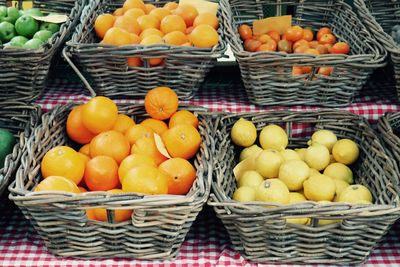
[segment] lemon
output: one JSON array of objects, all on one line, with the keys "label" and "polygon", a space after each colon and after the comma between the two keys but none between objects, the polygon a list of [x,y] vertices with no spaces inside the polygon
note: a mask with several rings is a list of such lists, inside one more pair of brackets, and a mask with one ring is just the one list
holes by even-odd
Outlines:
[{"label": "lemon", "polygon": [[337,141],[337,137],[332,131],[328,130],[318,130],[312,135],[311,139],[308,144],[309,146],[317,144],[323,145],[328,148],[329,151],[331,151],[334,145]]},{"label": "lemon", "polygon": [[263,149],[274,149],[280,151],[285,149],[288,144],[288,137],[285,131],[279,126],[274,124],[270,124],[270,125],[264,127],[261,131],[259,137],[260,144]]},{"label": "lemon", "polygon": [[239,178],[243,175],[243,173],[249,170],[255,170],[256,168],[255,160],[256,158],[255,156],[251,156],[241,161],[234,167],[233,172],[236,179],[238,182]]},{"label": "lemon", "polygon": [[[290,192],[289,195],[289,204],[298,203],[304,202],[307,201],[305,197],[301,193],[295,192]],[[309,218],[290,218],[292,219],[287,219],[287,223],[298,224],[306,225],[309,221]]]},{"label": "lemon", "polygon": [[241,118],[237,121],[236,121],[231,130],[231,138],[234,143],[239,146],[246,147],[253,145],[257,137],[257,130],[254,124],[250,121]]},{"label": "lemon", "polygon": [[289,195],[289,191],[287,187],[281,180],[277,179],[268,179],[264,181],[256,188],[255,197],[256,201],[270,202],[282,204],[288,204],[290,199]]},{"label": "lemon", "polygon": [[310,171],[308,165],[304,162],[300,160],[290,160],[292,161],[285,162],[280,166],[278,178],[284,182],[290,191],[294,191],[301,190],[303,187],[303,182],[309,177],[310,173]]},{"label": "lemon", "polygon": [[284,162],[292,160],[301,160],[301,159],[297,152],[291,149],[286,149],[281,151],[280,150],[281,156],[282,154],[283,160]]},{"label": "lemon", "polygon": [[317,174],[310,177],[303,183],[304,193],[304,194],[308,200],[317,201],[326,200],[330,201],[334,198],[336,190],[335,181],[334,183],[333,179],[325,175],[321,174]]},{"label": "lemon", "polygon": [[337,199],[338,201],[340,195],[344,190],[345,189],[350,185],[345,181],[337,179],[334,179],[336,191],[335,189],[335,196],[334,201],[337,202]]},{"label": "lemon", "polygon": [[234,193],[232,199],[241,202],[243,202],[255,201],[255,189],[251,187],[245,186],[243,187],[237,188]]},{"label": "lemon", "polygon": [[368,188],[364,186],[359,184],[354,184],[356,185],[351,185],[345,189],[343,190],[338,199],[338,202],[344,202],[356,204],[361,204],[372,203],[372,195]]},{"label": "lemon", "polygon": [[321,174],[319,171],[313,168],[310,168],[310,176],[318,174]]},{"label": "lemon", "polygon": [[295,152],[299,155],[300,159],[304,161],[305,159],[305,153],[307,149],[305,148],[301,148],[299,149],[295,149]]},{"label": "lemon", "polygon": [[279,169],[283,161],[281,154],[276,150],[271,149],[268,149],[264,150],[259,154],[255,160],[255,164],[256,170],[259,173],[265,178],[274,178],[278,177],[279,171]]},{"label": "lemon", "polygon": [[305,161],[311,169],[312,168],[313,168],[319,171],[325,169],[328,165],[330,161],[330,158],[329,151],[325,146],[318,144],[308,147],[305,153]]},{"label": "lemon", "polygon": [[335,162],[337,163],[332,163],[326,167],[323,173],[323,174],[335,179],[343,180],[349,184],[353,184],[353,174],[350,168],[345,165],[341,163]]},{"label": "lemon", "polygon": [[[318,221],[319,225],[325,225],[338,223],[342,221],[343,220],[327,220],[321,219]],[[318,203],[323,204],[328,204],[333,202],[329,201],[326,201],[327,200],[323,201],[318,201]]]},{"label": "lemon", "polygon": [[357,144],[353,141],[349,139],[342,139],[338,141],[337,141],[332,150],[332,152],[333,156],[336,161],[344,164],[349,165],[353,163],[358,159],[359,153],[359,149]]},{"label": "lemon", "polygon": [[256,146],[255,144],[243,149],[240,154],[240,161],[241,161],[253,155],[258,155],[263,149],[257,145]]},{"label": "lemon", "polygon": [[246,170],[240,178],[239,176],[238,186],[241,187],[245,186],[250,187],[256,188],[257,187],[265,180],[263,178],[257,171],[251,170],[247,171]]}]

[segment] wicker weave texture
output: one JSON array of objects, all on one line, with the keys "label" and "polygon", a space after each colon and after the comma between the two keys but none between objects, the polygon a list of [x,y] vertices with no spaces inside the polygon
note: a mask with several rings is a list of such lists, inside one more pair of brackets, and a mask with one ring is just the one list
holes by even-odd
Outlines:
[{"label": "wicker weave texture", "polygon": [[[242,78],[249,98],[252,103],[260,105],[315,105],[333,107],[348,106],[352,101],[354,96],[359,93],[374,68],[384,65],[386,53],[383,49],[371,36],[347,4],[342,1],[291,0],[287,1],[255,0],[246,1],[234,0],[221,0],[221,7],[224,20],[224,27],[226,38],[231,47],[240,67]],[[273,15],[282,15],[286,13],[293,13],[293,24],[310,27],[315,31],[324,26],[330,27],[339,41],[346,41],[351,47],[350,55],[329,54],[317,56],[302,54],[287,54],[279,52],[261,52],[253,53],[245,51],[237,29],[244,23],[251,25],[254,20]],[[312,73],[294,76],[292,72],[293,66],[312,66]],[[333,73],[329,76],[317,74],[318,67],[334,67]]]},{"label": "wicker weave texture", "polygon": [[[83,9],[85,0],[71,1],[73,0],[63,1],[33,1],[33,6],[49,12],[59,12],[68,14],[68,20],[61,27],[59,32],[55,35],[41,49],[30,50],[19,48],[5,48],[0,45],[0,101],[8,100],[30,102],[37,98],[43,91],[46,85],[46,81],[52,64],[52,60],[68,37],[74,27],[78,21],[79,16]],[[5,5],[6,0],[0,0],[0,5]]]},{"label": "wicker weave texture", "polygon": [[[131,98],[144,96],[147,92],[157,86],[168,86],[177,91],[178,96],[182,99],[190,99],[199,88],[209,70],[214,64],[217,58],[221,57],[226,49],[223,39],[222,22],[219,29],[220,39],[219,44],[211,49],[206,49],[165,45],[153,45],[149,46],[135,45],[120,47],[99,44],[99,40],[94,32],[93,27],[96,17],[100,14],[113,11],[122,6],[123,1],[107,0],[93,0],[83,12],[81,22],[75,32],[71,41],[67,43],[68,53],[64,53],[67,58],[71,57],[74,61],[70,63],[92,93],[103,95],[113,98],[126,97]],[[144,67],[129,67],[126,59],[130,57],[140,57],[144,62]],[[150,66],[148,60],[152,58],[164,58],[164,63],[159,66]],[[158,7],[169,1],[159,1],[144,1],[147,3],[151,3]],[[80,70],[74,66],[76,62]],[[223,19],[219,15],[220,23]]]},{"label": "wicker weave texture", "polygon": [[[38,183],[42,179],[40,173],[40,163],[45,153],[52,148],[58,145],[71,144],[66,135],[65,124],[71,105],[56,107],[52,112],[42,116],[42,124],[35,128],[27,143],[21,159],[21,166],[16,173],[16,181],[9,186],[10,193],[9,198],[16,203],[38,232],[51,252],[59,256],[85,258],[114,257],[122,257],[148,259],[165,259],[174,257],[178,252],[182,242],[196,217],[209,196],[212,171],[211,148],[215,146],[211,137],[208,119],[204,116],[199,115],[199,128],[203,141],[202,145],[193,162],[197,170],[197,177],[189,193],[184,196],[164,195],[144,196],[131,193],[116,195],[108,195],[104,192],[92,192],[76,195],[44,192],[32,193],[31,191]],[[88,220],[85,210],[93,208],[107,208],[109,222],[103,222]],[[144,119],[144,106],[119,106],[119,111],[132,117],[137,121]],[[131,220],[114,224],[114,211],[118,209],[133,209],[134,213]]]},{"label": "wicker weave texture", "polygon": [[[228,232],[234,248],[250,261],[260,262],[351,264],[360,263],[366,260],[369,254],[400,215],[396,206],[399,202],[398,175],[390,158],[386,155],[382,146],[365,119],[350,113],[332,110],[319,110],[321,111],[305,112],[279,111],[228,115],[218,118],[215,122],[215,162],[211,196],[208,202],[222,221]],[[241,117],[253,121],[258,130],[271,123],[281,125],[289,135],[289,148],[307,147],[307,141],[316,129],[327,129],[335,132],[338,138],[350,138],[360,146],[360,157],[352,168],[356,183],[366,185],[373,194],[374,205],[358,205],[343,203],[320,204],[310,201],[287,205],[271,204],[270,208],[265,207],[265,202],[243,203],[232,200],[232,196],[236,188],[236,181],[232,171],[239,159],[239,152],[230,139],[230,131],[233,124]],[[311,218],[311,223],[307,225],[290,224],[285,221],[290,218]],[[337,223],[325,225],[319,224],[321,220],[341,220]]]},{"label": "wicker weave texture", "polygon": [[12,132],[18,140],[14,147],[12,153],[7,156],[5,160],[4,167],[0,169],[0,196],[2,194],[14,177],[15,172],[18,167],[23,148],[31,131],[31,128],[37,125],[41,111],[40,106],[29,106],[22,102],[6,101],[0,101],[0,129],[6,129]]},{"label": "wicker weave texture", "polygon": [[387,0],[383,1],[377,0],[355,0],[354,4],[357,9],[358,13],[362,20],[373,35],[387,50],[390,54],[391,63],[390,67],[394,69],[394,78],[396,83],[397,95],[400,100],[400,47],[393,39],[390,34],[393,26],[400,24],[400,1],[391,1]]}]

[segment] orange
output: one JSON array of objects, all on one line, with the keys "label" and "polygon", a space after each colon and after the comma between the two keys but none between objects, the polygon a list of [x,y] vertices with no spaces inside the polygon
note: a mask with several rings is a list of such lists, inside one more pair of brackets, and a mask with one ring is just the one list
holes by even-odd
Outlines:
[{"label": "orange", "polygon": [[[121,210],[117,209],[119,210],[114,210],[114,222],[120,222],[129,220],[131,218],[133,211],[134,210],[128,209]],[[102,221],[108,221],[107,212],[107,210],[106,209],[98,208],[99,209],[95,209],[95,216],[97,220]],[[120,189],[111,189],[113,190],[108,190],[107,193],[114,194],[123,194],[124,192]]]},{"label": "orange", "polygon": [[159,29],[160,25],[160,21],[157,17],[150,15],[144,15],[137,18],[138,25],[139,24],[142,31],[150,28],[154,28]]},{"label": "orange", "polygon": [[187,124],[180,124],[171,128],[162,135],[162,139],[165,145],[167,150],[172,157],[180,157],[186,159],[190,159],[196,154],[200,147],[201,143],[201,137],[199,133],[196,128],[191,125]]},{"label": "orange", "polygon": [[118,114],[116,121],[112,129],[113,130],[120,132],[123,134],[125,134],[127,130],[131,127],[135,125],[135,123],[133,119],[128,116],[124,114]]},{"label": "orange", "polygon": [[132,154],[125,158],[121,163],[118,170],[118,174],[120,182],[122,183],[125,176],[128,171],[133,168],[140,165],[149,165],[154,167],[158,167],[157,166],[153,158],[147,155],[139,154]]},{"label": "orange", "polygon": [[80,148],[78,152],[79,152],[86,155],[90,157],[90,144],[86,144],[84,145]]},{"label": "orange", "polygon": [[190,39],[191,41],[195,47],[204,48],[210,48],[218,44],[219,38],[218,32],[212,27],[209,25],[200,25],[196,27],[195,27],[191,33],[190,35]]},{"label": "orange", "polygon": [[169,2],[165,4],[164,7],[165,8],[169,10],[169,11],[173,11],[174,10],[178,7],[178,3],[174,2]]},{"label": "orange", "polygon": [[120,46],[134,44],[138,44],[140,41],[140,37],[135,34],[129,32],[123,29],[116,27],[112,27],[114,28],[109,29],[101,42],[101,44],[106,44]]},{"label": "orange", "polygon": [[154,195],[157,194],[168,194],[168,180],[166,176],[160,171],[155,167],[144,165],[133,168],[126,175],[124,179],[122,185],[122,190],[125,192],[130,192],[146,194]]},{"label": "orange", "polygon": [[167,132],[168,128],[167,124],[163,121],[151,118],[148,118],[141,122],[140,124],[146,126],[150,128],[156,133],[159,135],[162,135],[166,130]]},{"label": "orange", "polygon": [[185,32],[186,35],[188,35],[193,31],[194,27],[195,26],[190,26],[192,27],[188,27]]},{"label": "orange", "polygon": [[160,30],[154,28],[150,28],[145,30],[140,34],[140,37],[142,40],[147,37],[151,35],[157,35],[161,37],[165,36],[164,35]]},{"label": "orange", "polygon": [[171,13],[168,9],[164,8],[156,8],[152,10],[151,10],[149,14],[158,18],[160,21],[165,17],[171,14]]},{"label": "orange", "polygon": [[180,158],[173,158],[167,160],[160,164],[159,170],[167,176],[168,180],[168,194],[183,195],[187,194],[192,186],[194,181],[196,178],[196,171],[192,164],[188,161],[184,159]]},{"label": "orange", "polygon": [[189,4],[180,4],[173,12],[173,14],[180,16],[184,19],[185,22],[187,27],[188,27],[192,26],[195,19],[198,15],[198,13],[197,9],[193,6]]},{"label": "orange", "polygon": [[[146,45],[151,45],[160,44],[164,44],[163,38],[158,35],[150,35],[141,40],[143,41],[139,44]],[[155,66],[160,64],[164,61],[163,60],[162,58],[151,58],[147,60],[149,61],[149,63],[151,66]]]},{"label": "orange", "polygon": [[90,159],[91,158],[87,155],[80,152],[78,152],[79,157],[80,157],[84,164],[85,166],[86,164]]},{"label": "orange", "polygon": [[114,27],[120,28],[125,30],[130,33],[133,33],[137,35],[140,34],[141,30],[141,28],[135,18],[132,18],[128,16],[124,15],[124,16],[119,17],[115,20]]},{"label": "orange", "polygon": [[79,189],[81,193],[89,192],[87,190],[87,189],[81,186],[78,186]]},{"label": "orange", "polygon": [[131,58],[127,58],[127,65],[130,67],[141,67],[143,64],[142,60],[140,58],[136,57],[129,57]]},{"label": "orange", "polygon": [[69,179],[76,184],[80,184],[79,183],[82,179],[85,167],[84,162],[81,157],[75,150],[69,147],[65,146],[57,146],[48,151],[44,156],[41,163],[41,171],[44,178],[51,176],[62,176]]},{"label": "orange", "polygon": [[68,116],[66,124],[66,128],[68,136],[74,141],[80,144],[86,144],[90,142],[91,140],[95,135],[88,130],[83,124],[82,119],[82,113],[83,107],[81,106],[77,106],[72,109]]},{"label": "orange", "polygon": [[146,14],[148,14],[153,10],[157,7],[152,4],[145,4]]},{"label": "orange", "polygon": [[166,87],[157,87],[147,92],[145,98],[144,105],[147,113],[154,119],[162,120],[169,119],[177,110],[179,102],[178,97],[174,90],[170,88]]},{"label": "orange", "polygon": [[157,166],[163,162],[168,159],[163,155],[161,154],[157,147],[155,142],[154,137],[150,138],[144,138],[146,137],[138,139],[134,145],[133,145],[131,150],[131,154],[135,154],[146,155],[152,158],[154,158],[153,159]]},{"label": "orange", "polygon": [[191,112],[187,110],[180,110],[173,114],[169,121],[169,128],[171,128],[179,124],[189,124],[196,128],[198,128],[198,126],[199,122],[197,117]]},{"label": "orange", "polygon": [[185,46],[192,47],[193,46],[191,42],[187,42],[183,44],[180,46]]},{"label": "orange", "polygon": [[119,184],[118,173],[118,165],[116,161],[112,158],[108,156],[98,156],[93,158],[87,163],[84,175],[84,179],[87,186],[91,191],[103,191],[112,189],[116,188]]},{"label": "orange", "polygon": [[124,16],[127,17],[137,20],[136,19],[139,17],[146,14],[145,13],[142,9],[137,8],[133,8],[131,9],[130,9],[124,13]]},{"label": "orange", "polygon": [[100,38],[104,38],[105,35],[108,30],[113,27],[115,21],[115,17],[113,15],[109,14],[101,14],[96,18],[94,27],[95,29],[96,35]]},{"label": "orange", "polygon": [[112,130],[101,133],[94,138],[93,138],[90,144],[90,154],[92,158],[103,155],[111,157],[119,164],[123,159],[129,155],[130,146],[128,141],[122,133]]},{"label": "orange", "polygon": [[120,16],[124,15],[124,9],[123,8],[120,8],[116,9],[113,13],[114,16]]},{"label": "orange", "polygon": [[263,44],[267,43],[269,41],[273,40],[271,36],[267,34],[262,34],[264,35],[261,35],[256,39]]},{"label": "orange", "polygon": [[87,129],[93,133],[98,134],[98,133],[112,129],[117,119],[118,115],[118,109],[115,103],[110,99],[106,97],[101,96],[97,96],[88,101],[83,107],[82,112],[82,121],[84,125]]},{"label": "orange", "polygon": [[309,42],[313,41],[314,37],[314,35],[311,29],[307,28],[303,30],[303,39]]},{"label": "orange", "polygon": [[317,36],[316,37],[317,41],[320,41],[321,37],[325,34],[330,34],[332,33],[330,29],[331,28],[326,27],[322,27],[322,29],[321,27],[317,33]]},{"label": "orange", "polygon": [[175,45],[179,46],[189,41],[186,35],[183,33],[179,31],[174,31],[167,34],[163,37],[163,39],[166,44]]},{"label": "orange", "polygon": [[219,21],[216,15],[215,15],[211,13],[200,13],[195,19],[193,23],[193,26],[196,27],[203,24],[212,26],[214,29],[218,29],[219,25]]},{"label": "orange", "polygon": [[61,176],[49,176],[38,184],[34,190],[34,192],[51,191],[58,191],[74,193],[79,193],[81,192],[76,184],[72,181],[71,180]]},{"label": "orange", "polygon": [[86,215],[89,220],[96,220],[95,209],[87,209],[86,211]]},{"label": "orange", "polygon": [[274,30],[270,31],[266,34],[269,35],[277,44],[280,40],[280,33],[277,31]]},{"label": "orange", "polygon": [[146,9],[144,2],[141,0],[126,0],[123,5],[123,8],[126,13],[129,9],[136,8],[142,9],[145,13]]},{"label": "orange", "polygon": [[154,137],[153,136],[154,131],[150,128],[147,126],[140,124],[136,124],[128,129],[125,134],[125,136],[129,143],[131,145],[135,144],[135,142],[139,139],[143,137],[150,138]]},{"label": "orange", "polygon": [[240,36],[242,40],[249,40],[253,38],[253,33],[252,28],[248,25],[244,24],[240,26],[239,25],[238,31]]},{"label": "orange", "polygon": [[168,15],[161,20],[160,29],[165,34],[175,31],[180,31],[184,33],[185,33],[186,29],[186,25],[185,22],[182,17],[181,17],[177,15]]}]

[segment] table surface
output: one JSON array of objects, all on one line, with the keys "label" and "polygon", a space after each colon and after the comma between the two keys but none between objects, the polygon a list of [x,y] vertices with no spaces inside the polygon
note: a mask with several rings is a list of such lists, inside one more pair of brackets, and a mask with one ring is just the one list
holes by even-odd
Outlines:
[{"label": "table surface", "polygon": [[[200,213],[183,243],[179,254],[175,259],[167,261],[144,261],[125,259],[108,259],[90,260],[67,259],[54,256],[47,251],[42,240],[18,209],[6,199],[0,199],[0,266],[118,266],[255,266],[268,266],[272,264],[257,264],[248,262],[238,253],[233,250],[226,232],[222,224],[215,216],[211,208],[207,207]],[[239,70],[230,67],[222,70],[214,71],[193,99],[185,102],[189,104],[205,106],[214,111],[245,112],[256,111],[265,109],[250,104],[238,78],[232,78],[229,82],[222,78],[225,71],[229,71],[231,77],[240,77],[240,75],[231,75]],[[400,111],[400,106],[394,96],[394,88],[390,84],[386,86],[381,81],[368,85],[361,95],[356,97],[355,103],[342,109],[364,116],[373,123],[386,112]],[[89,94],[76,79],[66,79],[62,77],[51,80],[44,94],[37,101],[45,110],[49,110],[58,104],[63,104],[70,101],[83,102],[89,99]],[[400,222],[395,224],[379,245],[372,253],[364,266],[400,266]],[[315,109],[315,107],[306,107],[296,106],[290,108],[296,110],[304,110]],[[294,265],[276,264],[280,266],[292,266]],[[142,102],[135,100],[121,102]]]}]

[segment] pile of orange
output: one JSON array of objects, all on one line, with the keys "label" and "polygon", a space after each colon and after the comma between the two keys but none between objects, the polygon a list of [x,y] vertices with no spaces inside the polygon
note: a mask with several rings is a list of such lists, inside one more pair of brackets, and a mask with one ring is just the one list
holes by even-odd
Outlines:
[{"label": "pile of orange", "polygon": [[[219,35],[217,31],[219,25],[219,21],[216,15],[211,13],[199,13],[194,6],[187,4],[178,4],[174,2],[168,2],[162,7],[157,7],[151,4],[146,4],[141,0],[126,0],[121,8],[116,9],[113,14],[101,14],[96,19],[94,27],[97,36],[102,39],[100,43],[120,46],[123,45],[152,45],[163,44],[179,46],[192,46],[200,48],[211,48],[217,44],[219,40]],[[132,67],[142,66],[143,62],[140,58],[129,58],[128,65]],[[159,58],[154,58],[149,61],[150,66],[156,66],[161,64],[163,60]]]},{"label": "pile of orange", "polygon": [[[196,177],[196,169],[189,160],[195,156],[199,149],[202,141],[198,129],[198,119],[195,114],[187,110],[178,110],[178,98],[175,91],[167,87],[158,87],[149,91],[146,96],[144,106],[149,117],[138,123],[128,116],[123,114],[119,114],[117,105],[110,99],[102,96],[95,97],[83,105],[74,107],[69,114],[66,123],[66,128],[69,138],[81,145],[79,152],[68,146],[57,146],[48,151],[44,156],[41,163],[42,180],[34,191],[61,191],[73,193],[78,193],[90,191],[106,191],[112,194],[133,192],[143,194],[187,194],[191,188]],[[107,214],[105,209],[94,209],[87,212],[89,219],[107,221]],[[115,221],[129,220],[133,210],[116,210],[115,215]]]},{"label": "pile of orange", "polygon": [[[293,26],[287,29],[285,33],[281,35],[278,31],[271,31],[261,35],[254,35],[251,27],[245,24],[243,24],[238,28],[240,36],[243,41],[244,49],[250,52],[271,52],[298,53],[314,55],[333,54],[348,54],[350,51],[350,46],[345,42],[337,42],[337,38],[328,27],[321,27],[316,34],[309,28],[303,28],[299,26]],[[312,72],[312,68],[308,66],[296,67],[293,67],[293,75],[297,75],[308,74]],[[317,74],[329,76],[333,71],[333,67],[321,67],[317,69]]]}]

